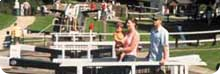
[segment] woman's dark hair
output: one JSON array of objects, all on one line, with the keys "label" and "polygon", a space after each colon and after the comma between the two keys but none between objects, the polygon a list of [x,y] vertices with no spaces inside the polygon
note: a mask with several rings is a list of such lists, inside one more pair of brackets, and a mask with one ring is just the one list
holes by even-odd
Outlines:
[{"label": "woman's dark hair", "polygon": [[128,20],[129,20],[134,23],[137,24],[137,20],[135,18],[131,17],[129,18],[128,18],[126,22],[128,22]]},{"label": "woman's dark hair", "polygon": [[126,22],[127,24],[129,20],[134,23],[135,23],[135,28],[137,28],[137,20],[133,17],[131,17],[127,19]]}]

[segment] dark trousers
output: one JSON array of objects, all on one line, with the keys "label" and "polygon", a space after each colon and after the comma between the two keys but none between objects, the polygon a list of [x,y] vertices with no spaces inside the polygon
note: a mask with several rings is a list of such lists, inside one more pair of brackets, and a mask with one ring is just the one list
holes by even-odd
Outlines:
[{"label": "dark trousers", "polygon": [[[136,61],[136,56],[132,55],[125,55],[122,61],[126,62],[131,61]],[[123,67],[122,70],[123,68],[125,73],[123,74],[129,74],[131,71],[131,67]]]},{"label": "dark trousers", "polygon": [[136,61],[136,56],[132,55],[125,55],[122,61],[126,62],[127,61]]},{"label": "dark trousers", "polygon": [[24,9],[24,14],[25,16],[29,16],[30,14],[30,10],[28,9]]},{"label": "dark trousers", "polygon": [[19,37],[14,37],[14,39],[13,44],[20,43],[21,43],[21,38]]},{"label": "dark trousers", "polygon": [[161,66],[152,66],[148,69],[150,69],[150,74],[166,74],[162,71],[164,70],[161,70]]}]

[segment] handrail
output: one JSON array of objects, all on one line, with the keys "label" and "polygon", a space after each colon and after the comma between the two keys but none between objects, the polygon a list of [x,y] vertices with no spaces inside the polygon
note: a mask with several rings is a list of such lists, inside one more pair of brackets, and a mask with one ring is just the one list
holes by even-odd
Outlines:
[{"label": "handrail", "polygon": [[[175,41],[169,41],[169,43],[173,43],[171,44],[175,43],[175,47],[177,48],[179,43],[195,43],[196,41],[197,45],[201,42],[213,42],[213,45],[215,45],[217,41],[220,41],[220,38],[216,38],[217,33],[220,33],[220,30],[211,30],[209,31],[201,31],[187,32],[172,32],[168,34],[171,35],[189,35],[204,34],[214,34],[214,35],[212,38],[208,39],[202,39],[188,40],[179,40],[179,38],[176,38]],[[60,36],[64,36],[76,34],[87,34],[87,35],[90,33],[51,33],[57,35],[58,38],[60,34]],[[92,33],[92,35],[99,35],[97,36],[102,35],[113,35],[113,33]],[[150,35],[150,33],[141,33],[138,35]],[[145,43],[143,44],[148,44],[151,42],[147,41],[148,42],[144,41],[146,42],[140,42],[140,44]]]},{"label": "handrail", "polygon": [[[60,42],[54,42],[55,45],[90,45],[88,44],[97,45],[110,45],[114,44],[114,41],[101,41],[103,42],[96,41],[92,42],[94,43],[86,42],[68,42],[64,41],[66,42],[58,41]],[[178,43],[193,43],[197,42],[197,40],[179,40]],[[201,39],[200,42],[210,42],[214,41],[214,39]],[[142,41],[140,42],[138,43],[140,44],[150,44],[150,41]],[[176,43],[176,41],[169,41],[170,44],[172,44]],[[220,41],[220,38],[217,38],[216,41]]]},{"label": "handrail", "polygon": [[172,35],[182,35],[182,34],[186,35],[199,34],[203,34],[216,33],[220,33],[220,30],[212,30],[208,31],[201,31],[187,32],[174,32],[169,34]]},{"label": "handrail", "polygon": [[[220,30],[211,30],[209,31],[200,31],[186,32],[170,32],[169,35],[187,35],[200,34],[205,34],[216,33],[220,33]],[[96,32],[92,33],[92,34],[101,35],[113,35],[113,33],[94,33]],[[67,33],[51,33],[52,34],[58,34],[62,35],[63,34],[63,35],[68,34],[75,34],[73,33],[69,33],[65,32]],[[139,35],[150,35],[150,33],[139,33]],[[90,34],[85,32],[84,32],[82,33],[77,33],[80,34]]]},{"label": "handrail", "polygon": [[159,8],[152,7],[140,6],[132,5],[128,5],[128,7],[132,7],[139,8],[149,9],[154,10],[158,10]]}]

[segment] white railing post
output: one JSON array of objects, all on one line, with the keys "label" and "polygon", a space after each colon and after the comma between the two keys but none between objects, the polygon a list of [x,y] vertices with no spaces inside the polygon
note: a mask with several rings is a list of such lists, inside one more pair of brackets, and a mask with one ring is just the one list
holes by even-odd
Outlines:
[{"label": "white railing post", "polygon": [[171,67],[171,74],[178,74],[178,66],[175,65]]},{"label": "white railing post", "polygon": [[185,74],[189,74],[189,70],[188,65],[183,66],[185,67]]},{"label": "white railing post", "polygon": [[180,73],[180,74],[184,74],[184,66],[180,65],[180,71],[179,69]]},{"label": "white railing post", "polygon": [[87,50],[88,59],[91,59],[91,41],[88,46],[88,52]]},{"label": "white railing post", "polygon": [[20,45],[11,45],[10,48],[10,58],[21,58],[21,52]]},{"label": "white railing post", "polygon": [[91,29],[89,34],[90,38],[90,41],[89,42],[87,54],[88,54],[88,59],[91,59],[91,55],[92,43],[93,42],[92,37],[92,33]]},{"label": "white railing post", "polygon": [[55,42],[58,42],[59,37],[57,32],[55,35]]},{"label": "white railing post", "polygon": [[132,73],[130,74],[136,74],[136,65],[132,65],[131,67],[131,71]]},{"label": "white railing post", "polygon": [[115,47],[115,43],[113,43],[112,46],[112,58],[116,58],[116,52]]},{"label": "white railing post", "polygon": [[80,64],[78,67],[77,65],[77,74],[83,74],[83,68]]},{"label": "white railing post", "polygon": [[60,46],[62,47],[62,59],[65,59],[65,48],[66,50],[65,45]]}]

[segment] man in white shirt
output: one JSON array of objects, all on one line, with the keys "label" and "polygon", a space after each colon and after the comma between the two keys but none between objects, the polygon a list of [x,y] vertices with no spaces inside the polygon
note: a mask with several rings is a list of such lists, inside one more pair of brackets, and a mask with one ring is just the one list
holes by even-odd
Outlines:
[{"label": "man in white shirt", "polygon": [[[147,61],[159,61],[160,63],[160,65],[164,65],[167,61],[169,57],[169,34],[167,30],[162,26],[162,19],[163,17],[158,15],[152,20],[154,20],[153,24],[154,28],[152,28],[150,36],[150,46],[148,55],[146,57]],[[155,66],[157,67],[152,67],[151,72],[152,74],[156,74],[162,71],[160,68],[160,66]]]},{"label": "man in white shirt", "polygon": [[14,13],[18,16],[19,15],[19,11],[20,7],[18,0],[16,0],[15,3],[14,8],[16,13]]}]

